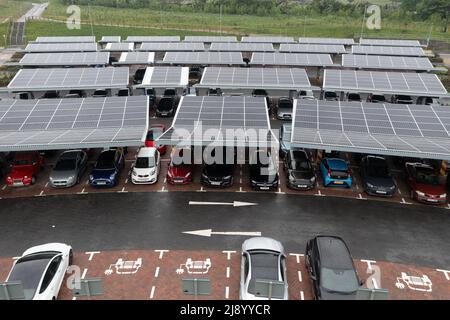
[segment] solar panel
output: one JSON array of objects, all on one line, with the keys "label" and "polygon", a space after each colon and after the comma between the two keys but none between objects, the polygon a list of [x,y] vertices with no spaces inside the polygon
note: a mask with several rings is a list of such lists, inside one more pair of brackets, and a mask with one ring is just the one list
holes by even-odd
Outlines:
[{"label": "solar panel", "polygon": [[181,40],[179,36],[128,36],[126,40],[123,42],[136,42],[140,43],[147,42],[180,42]]},{"label": "solar panel", "polygon": [[24,91],[38,91],[76,89],[93,89],[116,88],[126,88],[129,80],[129,69],[124,67],[108,67],[106,68],[56,68],[34,69],[24,69],[20,70],[9,84],[5,91],[13,92]]},{"label": "solar panel", "polygon": [[25,52],[34,53],[59,52],[93,52],[97,51],[97,43],[29,43],[24,50]]},{"label": "solar panel", "polygon": [[237,37],[233,36],[186,36],[184,40],[186,42],[201,42],[205,43],[220,42],[237,42]]},{"label": "solar panel", "polygon": [[241,42],[260,43],[295,43],[295,41],[293,37],[267,37],[261,36],[263,37],[257,36],[246,36],[242,37]]},{"label": "solar panel", "polygon": [[299,39],[299,43],[304,44],[320,44],[339,45],[352,45],[355,43],[353,38],[327,38],[307,37],[302,37],[300,38]]},{"label": "solar panel", "polygon": [[375,154],[437,159],[450,159],[450,112],[447,107],[369,103],[326,101],[321,100],[313,101],[297,100],[294,104],[294,124],[292,134],[292,146],[297,147]]},{"label": "solar panel", "polygon": [[212,51],[230,51],[243,52],[247,51],[254,52],[274,52],[275,50],[272,43],[241,43],[237,42],[235,43],[231,42],[227,43],[223,42],[221,43],[211,43],[209,50]]},{"label": "solar panel", "polygon": [[307,90],[312,88],[305,69],[277,68],[241,68],[219,67],[207,67],[204,71],[200,84],[196,85],[197,88],[220,88],[224,89],[228,88],[233,89],[239,88],[264,89],[293,89],[297,90],[302,89]]},{"label": "solar panel", "polygon": [[95,36],[48,36],[50,37],[45,36],[43,37],[37,37],[35,41],[33,42],[38,43],[82,43],[95,42]]},{"label": "solar panel", "polygon": [[446,90],[439,79],[436,74],[418,73],[407,73],[364,71],[338,70],[325,70],[323,89],[330,91],[354,91],[364,93],[408,94],[423,96],[434,96],[439,97],[447,94]]},{"label": "solar panel", "polygon": [[109,60],[109,52],[77,52],[75,53],[31,53],[25,54],[23,58],[20,60],[19,65],[24,66],[81,66],[100,65],[104,65],[108,64]]},{"label": "solar panel", "polygon": [[88,148],[102,148],[124,146],[142,146],[147,129],[148,109],[148,97],[144,96],[124,97],[90,98],[32,100],[6,100],[0,101],[0,151],[44,150],[55,149]]},{"label": "solar panel", "polygon": [[242,54],[239,52],[167,52],[164,57],[163,63],[180,64],[194,64],[203,65],[207,64],[222,65],[244,65]]},{"label": "solar panel", "polygon": [[155,53],[153,52],[125,52],[121,54],[121,55],[118,62],[117,62],[113,64],[123,65],[144,64],[152,64],[154,63]]},{"label": "solar panel", "polygon": [[359,44],[363,45],[382,46],[393,46],[398,47],[396,46],[405,47],[421,47],[419,41],[415,40],[404,40],[384,39],[360,39]]},{"label": "solar panel", "polygon": [[160,52],[175,51],[205,51],[204,43],[199,43],[191,42],[193,43],[186,42],[188,43],[182,42],[153,42],[151,43],[143,43],[138,50],[141,51],[155,51]]},{"label": "solar panel", "polygon": [[133,51],[134,49],[134,43],[123,43],[119,42],[117,43],[107,43],[104,49],[102,49],[102,51],[117,52],[122,52]]},{"label": "solar panel", "polygon": [[147,67],[142,83],[135,87],[144,88],[183,88],[188,85],[189,75],[189,67],[170,67],[158,66],[156,67]]},{"label": "solar panel", "polygon": [[252,65],[272,65],[279,66],[283,65],[292,66],[330,66],[334,65],[330,55],[328,54],[312,54],[290,53],[267,53],[255,52],[252,56],[250,63]]},{"label": "solar panel", "polygon": [[209,145],[213,142],[218,143],[222,146],[257,146],[268,142],[273,141],[273,134],[270,129],[270,123],[266,104],[266,100],[262,97],[247,97],[229,96],[225,97],[207,96],[184,96],[181,99],[174,119],[171,128],[167,131],[157,140],[159,143],[171,145],[183,144],[192,145]]},{"label": "solar panel", "polygon": [[102,43],[114,43],[121,42],[121,36],[103,36],[99,42]]},{"label": "solar panel", "polygon": [[355,54],[378,55],[402,56],[414,56],[416,57],[425,56],[423,49],[419,47],[403,47],[381,46],[364,46],[356,45],[352,47],[352,53]]},{"label": "solar panel", "polygon": [[387,69],[406,70],[429,71],[434,68],[432,64],[428,58],[407,57],[391,56],[360,55],[347,54],[342,56],[343,60],[342,65],[345,67],[357,68],[370,69]]},{"label": "solar panel", "polygon": [[306,53],[322,53],[337,54],[341,54],[346,53],[346,49],[343,45],[317,44],[281,44],[280,47],[279,52]]}]

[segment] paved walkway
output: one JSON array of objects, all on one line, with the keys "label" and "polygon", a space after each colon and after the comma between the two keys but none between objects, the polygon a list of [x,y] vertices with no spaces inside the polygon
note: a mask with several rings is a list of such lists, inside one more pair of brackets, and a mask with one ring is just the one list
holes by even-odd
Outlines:
[{"label": "paved walkway", "polygon": [[50,4],[48,3],[43,3],[41,4],[37,3],[33,3],[33,7],[21,17],[16,21],[19,22],[25,22],[27,19],[32,18],[40,17],[48,6]]}]

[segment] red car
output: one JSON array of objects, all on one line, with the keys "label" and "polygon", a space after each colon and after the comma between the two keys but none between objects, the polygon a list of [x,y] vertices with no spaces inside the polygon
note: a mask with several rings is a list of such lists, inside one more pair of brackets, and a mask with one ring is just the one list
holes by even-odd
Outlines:
[{"label": "red car", "polygon": [[446,202],[446,190],[444,182],[444,177],[440,176],[432,166],[421,163],[410,163],[406,163],[407,181],[411,190],[411,198],[420,202],[431,204],[441,204]]},{"label": "red car", "polygon": [[193,159],[191,149],[186,147],[187,148],[178,149],[174,148],[171,157],[170,163],[168,169],[167,175],[167,179],[168,183],[173,184],[190,184],[193,180]]},{"label": "red car", "polygon": [[[148,147],[155,147],[155,140],[163,134],[166,130],[166,128],[164,124],[153,124],[155,125],[151,125],[148,131],[145,142],[145,146]],[[165,154],[167,150],[167,146],[165,145],[161,145],[157,147],[158,152],[159,151],[160,155],[164,155]]]},{"label": "red car", "polygon": [[42,156],[37,152],[21,152],[15,153],[11,166],[11,170],[6,178],[6,182],[8,186],[26,186],[34,184],[36,181],[36,176],[39,170],[43,167],[44,161]]}]

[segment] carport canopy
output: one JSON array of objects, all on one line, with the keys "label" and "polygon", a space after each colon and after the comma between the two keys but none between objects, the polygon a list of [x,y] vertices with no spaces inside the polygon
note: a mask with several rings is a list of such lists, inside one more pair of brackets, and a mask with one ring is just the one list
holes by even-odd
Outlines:
[{"label": "carport canopy", "polygon": [[290,145],[294,147],[369,154],[374,154],[442,160],[450,160],[450,111],[448,107],[440,106],[347,102],[314,100],[294,100],[293,126]]},{"label": "carport canopy", "polygon": [[31,53],[25,54],[23,58],[19,61],[18,65],[23,66],[94,66],[98,65],[103,66],[107,65],[109,61],[110,53],[108,52],[54,52],[50,53]]},{"label": "carport canopy", "polygon": [[135,86],[135,88],[183,88],[187,87],[189,80],[189,67],[170,67],[158,66],[156,67],[147,67],[141,84]]},{"label": "carport canopy", "polygon": [[156,140],[160,144],[184,146],[204,146],[245,147],[269,147],[279,143],[271,130],[266,100],[262,97],[234,96],[185,96],[181,99],[171,127]]},{"label": "carport canopy", "polygon": [[37,37],[35,41],[29,41],[32,43],[86,43],[91,42],[95,43],[96,39],[95,36],[39,36],[41,37]]},{"label": "carport canopy", "polygon": [[102,148],[126,146],[142,146],[148,127],[148,96],[133,96],[131,97],[83,98],[63,99],[23,100],[6,100],[0,101],[0,152],[15,151],[54,150],[80,148]]},{"label": "carport canopy", "polygon": [[128,67],[109,67],[105,68],[59,68],[37,69],[20,69],[13,79],[6,88],[0,89],[0,91],[15,92],[28,91],[26,92],[55,90],[73,90],[77,89],[81,90],[98,89],[127,88],[129,80],[129,71]]}]

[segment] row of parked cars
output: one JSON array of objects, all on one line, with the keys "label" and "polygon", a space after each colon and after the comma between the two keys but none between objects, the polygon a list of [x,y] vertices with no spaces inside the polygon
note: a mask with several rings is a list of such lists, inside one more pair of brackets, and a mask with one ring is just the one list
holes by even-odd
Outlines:
[{"label": "row of parked cars", "polygon": [[[370,94],[365,101],[375,103],[383,103],[404,104],[411,105],[409,104],[426,105],[440,105],[440,100],[435,97],[419,97],[415,99],[408,95],[392,95],[390,99],[386,99],[385,95],[377,94]],[[344,101],[353,102],[363,102],[362,96],[358,93],[347,93],[344,98]],[[326,91],[322,93],[322,98],[327,101],[339,101],[340,99],[336,92]]]}]

